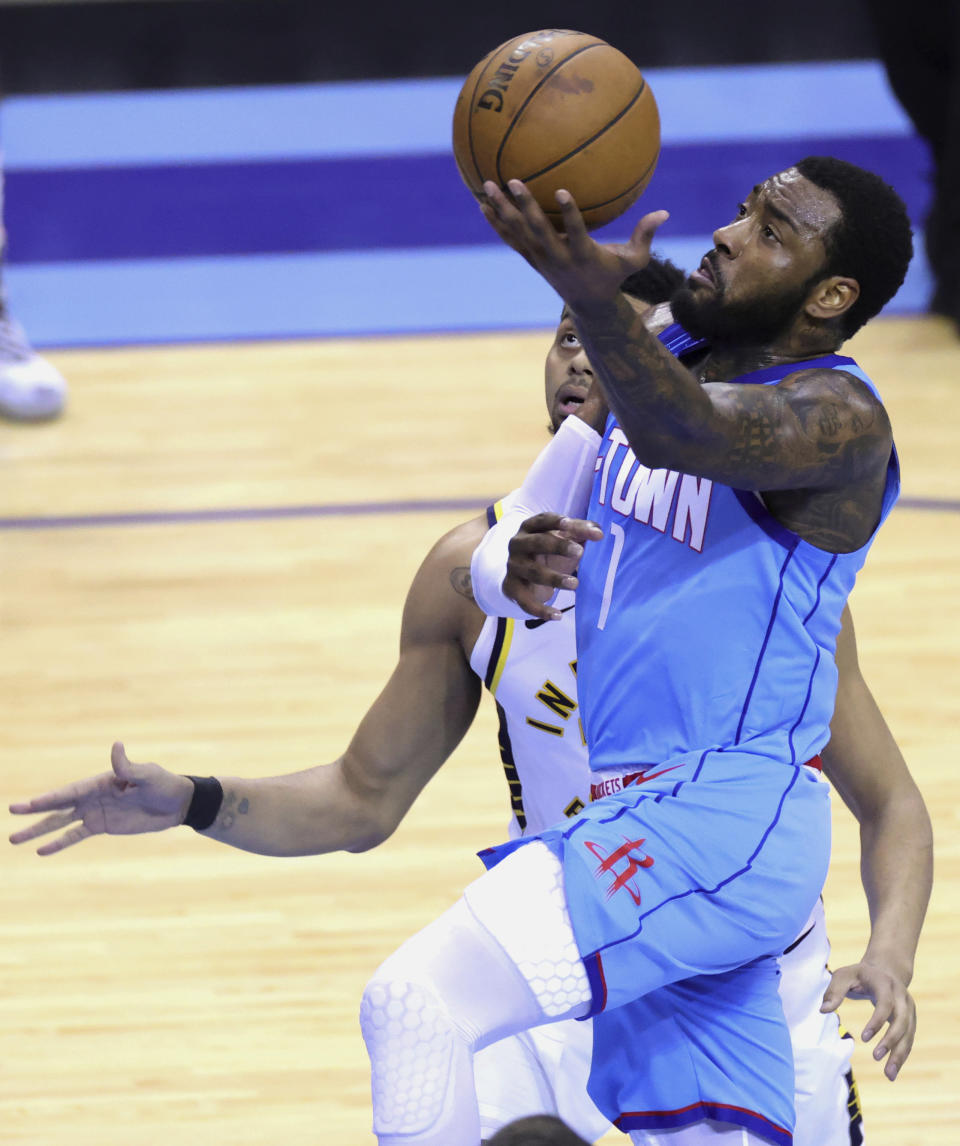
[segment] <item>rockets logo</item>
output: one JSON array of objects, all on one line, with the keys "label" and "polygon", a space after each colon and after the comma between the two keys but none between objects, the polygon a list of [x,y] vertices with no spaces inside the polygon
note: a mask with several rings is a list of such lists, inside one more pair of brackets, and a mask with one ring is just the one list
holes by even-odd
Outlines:
[{"label": "rockets logo", "polygon": [[[630,840],[624,837],[624,844],[611,853],[606,854],[606,849],[590,841],[583,841],[585,845],[597,859],[601,861],[595,872],[597,880],[608,873],[615,877],[606,892],[609,900],[619,890],[625,887],[635,904],[639,906],[641,902],[641,894],[635,883],[630,882],[641,869],[649,869],[654,863],[654,859],[642,853],[638,855],[632,854],[645,842],[645,838]],[[622,863],[626,865],[618,870],[617,865]]]}]

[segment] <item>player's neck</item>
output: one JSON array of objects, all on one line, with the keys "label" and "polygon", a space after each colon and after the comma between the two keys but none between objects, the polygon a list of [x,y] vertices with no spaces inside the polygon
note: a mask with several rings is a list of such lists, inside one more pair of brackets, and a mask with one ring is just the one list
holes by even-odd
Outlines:
[{"label": "player's neck", "polygon": [[742,375],[772,366],[793,363],[801,364],[805,361],[837,352],[838,342],[833,336],[826,337],[824,331],[806,332],[792,332],[783,338],[761,346],[734,344],[714,343],[699,369],[701,381],[730,381]]}]

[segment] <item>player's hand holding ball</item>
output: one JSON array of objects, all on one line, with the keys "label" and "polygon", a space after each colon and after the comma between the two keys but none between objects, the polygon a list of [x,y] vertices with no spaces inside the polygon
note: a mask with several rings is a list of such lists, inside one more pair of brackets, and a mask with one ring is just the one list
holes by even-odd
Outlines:
[{"label": "player's hand holding ball", "polygon": [[597,37],[570,30],[549,29],[518,36],[499,46],[476,65],[461,89],[454,112],[453,149],[460,174],[474,195],[482,201],[487,180],[504,189],[511,180],[523,181],[553,224],[564,225],[554,194],[563,187],[576,199],[588,230],[612,221],[633,204],[646,187],[654,171],[660,151],[660,125],[656,101],[642,74],[628,57]]},{"label": "player's hand holding ball", "polygon": [[623,279],[648,265],[654,234],[670,215],[661,209],[642,217],[627,244],[599,244],[589,235],[572,194],[563,190],[557,191],[557,198],[564,224],[564,234],[558,233],[523,184],[512,180],[506,194],[493,183],[486,184],[487,200],[481,207],[482,212],[500,236],[529,262],[577,312],[582,312],[593,303],[603,304],[618,296]]},{"label": "player's hand holding ball", "polygon": [[602,40],[577,31],[547,30],[516,37],[491,53],[474,68],[459,94],[454,116],[454,153],[462,178],[480,202],[483,213],[500,236],[517,251],[573,306],[615,297],[624,278],[647,264],[653,234],[668,215],[663,211],[644,216],[626,246],[600,246],[589,237],[589,230],[612,221],[636,201],[653,175],[660,149],[659,113],[649,86],[631,60]]}]

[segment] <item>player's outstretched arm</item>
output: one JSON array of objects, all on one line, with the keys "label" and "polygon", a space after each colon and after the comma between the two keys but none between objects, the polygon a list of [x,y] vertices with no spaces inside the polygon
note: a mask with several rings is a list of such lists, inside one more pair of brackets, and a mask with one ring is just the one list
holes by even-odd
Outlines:
[{"label": "player's outstretched arm", "polygon": [[837,648],[839,683],[830,741],[822,754],[825,772],[861,825],[861,876],[870,911],[871,936],[861,961],[835,971],[824,999],[823,1011],[835,1011],[845,997],[871,999],[876,1006],[861,1035],[868,1042],[884,1028],[873,1057],[885,1062],[885,1074],[893,1081],[911,1050],[916,1028],[916,1006],[908,989],[912,976],[916,951],[932,884],[932,829],[924,801],[859,668],[852,618],[846,609]]},{"label": "player's outstretched arm", "polygon": [[[472,722],[481,690],[461,645],[462,610],[476,608],[451,585],[451,568],[468,566],[471,551],[486,527],[480,519],[448,534],[428,555],[411,586],[404,610],[399,661],[385,687],[364,718],[344,755],[337,761],[292,774],[252,779],[219,776],[225,794],[215,821],[202,834],[235,847],[260,854],[285,856],[364,850],[377,845],[393,831],[426,783],[452,752]],[[182,825],[193,794],[193,782],[154,764],[131,764],[120,744],[113,748],[113,771],[69,785],[50,794],[10,806],[15,815],[48,814],[10,837],[14,844],[45,837],[38,854],[51,855],[96,834],[138,834]]]}]

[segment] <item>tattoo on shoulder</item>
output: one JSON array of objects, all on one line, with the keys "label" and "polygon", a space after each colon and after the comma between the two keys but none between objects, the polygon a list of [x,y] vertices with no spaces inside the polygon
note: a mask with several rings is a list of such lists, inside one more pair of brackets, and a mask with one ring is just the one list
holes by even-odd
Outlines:
[{"label": "tattoo on shoulder", "polygon": [[736,414],[736,431],[727,456],[739,465],[754,469],[765,467],[772,482],[793,474],[803,475],[804,469],[817,471],[819,487],[848,484],[884,470],[891,440],[889,422],[880,404],[858,378],[841,372],[827,369],[800,372],[773,388],[745,386],[730,389],[727,408]]},{"label": "tattoo on shoulder", "polygon": [[472,601],[474,600],[471,575],[469,567],[456,567],[450,573],[450,582],[455,591],[460,595]]}]

